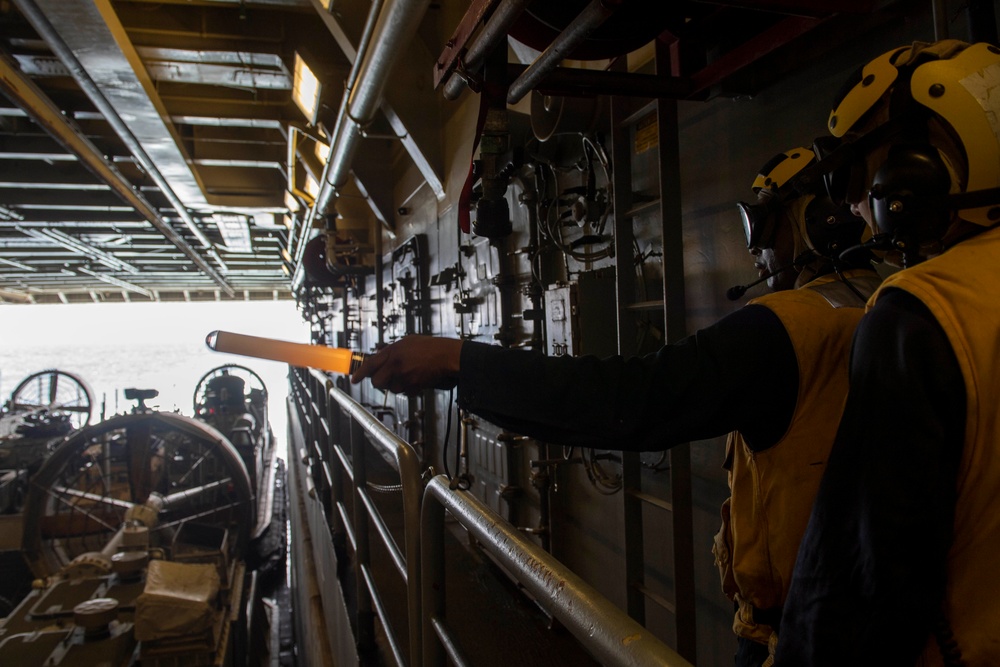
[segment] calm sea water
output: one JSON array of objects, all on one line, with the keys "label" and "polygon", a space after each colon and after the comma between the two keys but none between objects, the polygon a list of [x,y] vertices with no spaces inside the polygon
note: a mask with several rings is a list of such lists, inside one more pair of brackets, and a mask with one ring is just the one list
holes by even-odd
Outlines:
[{"label": "calm sea water", "polygon": [[129,411],[136,403],[124,399],[125,388],[156,389],[160,394],[146,405],[192,416],[195,387],[204,374],[221,365],[234,362],[259,374],[269,390],[269,414],[279,446],[284,448],[286,440],[287,365],[276,362],[214,352],[206,347],[204,340],[208,332],[218,329],[308,343],[308,329],[292,301],[260,302],[15,305],[0,306],[0,396],[5,403],[18,384],[31,373],[53,368],[73,373],[87,382],[94,394],[97,413],[107,416]]}]

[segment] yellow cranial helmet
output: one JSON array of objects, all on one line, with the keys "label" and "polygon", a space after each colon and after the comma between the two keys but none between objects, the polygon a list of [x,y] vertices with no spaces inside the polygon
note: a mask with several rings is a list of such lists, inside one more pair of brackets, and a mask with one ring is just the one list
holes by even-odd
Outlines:
[{"label": "yellow cranial helmet", "polygon": [[805,189],[796,181],[804,170],[816,161],[815,153],[811,148],[797,147],[777,154],[761,167],[751,187],[757,198],[757,203],[738,202],[748,248],[768,247],[778,224],[790,224],[793,232],[796,258],[808,251],[820,257],[834,259],[845,249],[860,244],[864,226],[860,219],[852,215],[847,207],[835,205],[820,188]]},{"label": "yellow cranial helmet", "polygon": [[792,183],[794,178],[807,166],[813,162],[815,158],[812,148],[798,147],[777,154],[761,167],[752,185],[752,189],[756,195],[763,189],[767,188],[777,192],[782,188]]},{"label": "yellow cranial helmet", "polygon": [[757,198],[756,203],[737,202],[741,217],[748,248],[759,247],[770,242],[775,226],[775,215],[787,201],[799,195],[791,186],[794,178],[807,166],[816,160],[812,149],[800,147],[777,154],[761,167],[752,184],[752,189]]},{"label": "yellow cranial helmet", "polygon": [[896,48],[874,59],[851,77],[836,99],[828,121],[828,130],[839,142],[817,153],[829,166],[824,175],[830,195],[836,200],[858,201],[858,185],[868,193],[878,232],[897,235],[901,230],[922,235],[940,234],[957,210],[959,218],[987,227],[1000,223],[1000,113],[1000,49],[988,43],[968,44],[955,39]]}]

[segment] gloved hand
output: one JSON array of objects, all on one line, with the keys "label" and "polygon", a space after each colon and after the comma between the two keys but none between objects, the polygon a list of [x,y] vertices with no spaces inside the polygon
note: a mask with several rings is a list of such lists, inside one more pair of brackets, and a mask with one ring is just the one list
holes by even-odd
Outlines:
[{"label": "gloved hand", "polygon": [[461,352],[463,340],[418,335],[411,335],[401,339],[368,356],[358,369],[351,375],[351,381],[354,385],[369,377],[374,387],[397,393],[413,394],[427,388],[450,389],[457,385]]}]

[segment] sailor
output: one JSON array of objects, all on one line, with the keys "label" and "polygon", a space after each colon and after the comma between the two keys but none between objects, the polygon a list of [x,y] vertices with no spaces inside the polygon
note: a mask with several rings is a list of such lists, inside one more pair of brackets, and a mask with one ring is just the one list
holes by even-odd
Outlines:
[{"label": "sailor", "polygon": [[1000,400],[1000,260],[1000,128],[1000,50],[991,44],[948,41],[899,47],[867,63],[846,87],[829,117],[829,129],[840,146],[824,148],[821,164],[833,197],[847,199],[874,229],[873,245],[895,255],[905,269],[890,276],[872,299],[857,332],[850,367],[850,389],[843,418],[802,544],[783,619],[775,664],[798,667],[817,665],[1000,665],[1000,490],[1000,425],[996,403]]},{"label": "sailor", "polygon": [[844,255],[853,263],[845,265],[839,259],[846,249],[860,245],[865,224],[815,193],[801,194],[792,186],[796,176],[815,160],[812,149],[800,148],[782,153],[768,162],[753,183],[757,201],[740,205],[748,248],[762,277],[776,292],[756,299],[696,334],[645,357],[556,357],[456,339],[410,335],[369,356],[352,377],[354,384],[370,377],[375,387],[408,394],[429,387],[458,389],[458,405],[500,427],[555,444],[625,450],[660,450],[693,440],[731,434],[726,451],[733,497],[723,507],[724,524],[713,548],[723,576],[723,588],[736,605],[737,665],[760,665],[769,657],[768,642],[777,627],[797,547],[847,393],[847,357],[853,332],[865,302],[880,281],[864,252]]}]

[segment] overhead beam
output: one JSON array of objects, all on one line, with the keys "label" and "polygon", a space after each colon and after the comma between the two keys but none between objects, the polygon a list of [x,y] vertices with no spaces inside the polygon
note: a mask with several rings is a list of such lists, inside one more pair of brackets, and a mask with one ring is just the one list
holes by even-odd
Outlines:
[{"label": "overhead beam", "polygon": [[[242,7],[245,5],[245,0],[131,0],[135,3],[143,3],[159,5],[169,4],[182,5],[186,7],[195,6],[202,6],[209,7],[223,5]],[[295,9],[306,10],[309,6],[309,0],[253,0],[252,4],[274,8],[287,9]]]},{"label": "overhead beam", "polygon": [[96,261],[115,270],[136,274],[140,272],[139,268],[109,253],[94,247],[56,229],[42,229],[38,230],[18,227],[18,231],[39,240],[45,240],[51,242]]},{"label": "overhead beam", "polygon": [[163,182],[158,184],[193,208],[207,208],[202,187],[189,167],[171,128],[164,121],[165,114],[138,55],[113,9],[106,0],[82,3],[68,3],[61,0],[15,0],[15,4],[49,45],[84,91],[126,144],[152,176],[159,174]]},{"label": "overhead beam", "polygon": [[137,285],[110,275],[91,270],[81,266],[77,271],[93,277],[101,281],[117,287],[143,295],[149,298],[153,297],[152,291]]},{"label": "overhead beam", "polygon": [[143,170],[156,185],[204,248],[212,245],[198,225],[189,209],[207,211],[213,208],[261,208],[257,200],[241,200],[241,192],[223,192],[209,203],[202,184],[193,170],[173,126],[166,120],[169,116],[136,50],[109,0],[95,0],[91,3],[68,3],[50,0],[15,0],[16,5],[61,60],[82,90],[102,114]]},{"label": "overhead beam", "polygon": [[196,266],[232,297],[233,289],[218,272],[185,241],[132,186],[117,170],[103,159],[103,154],[90,140],[77,130],[75,126],[35,84],[23,76],[7,53],[0,50],[0,90],[25,111],[39,126],[44,128],[62,145],[90,168],[92,172],[166,237],[173,244],[192,260]]},{"label": "overhead beam", "polygon": [[813,30],[831,17],[813,18],[793,16],[782,20],[770,28],[756,35],[745,43],[721,56],[699,71],[691,75],[692,90],[691,95],[695,95],[710,88],[795,39]]}]

